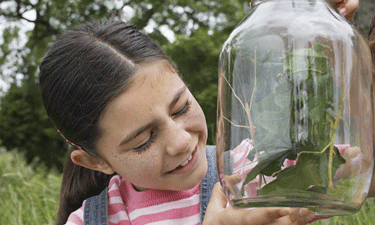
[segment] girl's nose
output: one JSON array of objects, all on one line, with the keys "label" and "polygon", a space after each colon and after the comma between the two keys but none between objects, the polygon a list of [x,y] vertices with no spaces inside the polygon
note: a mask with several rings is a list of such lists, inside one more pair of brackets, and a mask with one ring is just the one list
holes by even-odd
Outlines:
[{"label": "girl's nose", "polygon": [[168,138],[169,140],[167,143],[166,150],[168,154],[173,156],[186,151],[189,151],[189,147],[192,141],[191,134],[187,131],[181,125],[177,124],[173,124],[170,130]]}]

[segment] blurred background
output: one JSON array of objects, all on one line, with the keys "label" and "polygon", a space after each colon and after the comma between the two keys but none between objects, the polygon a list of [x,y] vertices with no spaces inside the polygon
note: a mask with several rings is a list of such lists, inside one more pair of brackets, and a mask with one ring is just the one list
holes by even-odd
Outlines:
[{"label": "blurred background", "polygon": [[[205,112],[209,131],[208,144],[215,144],[216,104],[218,68],[218,58],[222,44],[234,28],[250,10],[250,0],[139,0],[16,0],[7,1],[0,0],[0,203],[0,224],[53,224],[59,200],[59,192],[64,159],[68,146],[60,136],[47,116],[42,105],[38,80],[38,66],[50,44],[59,33],[85,21],[108,19],[127,21],[134,24],[154,39],[177,65],[180,73]],[[375,202],[370,199],[356,216],[348,217],[338,217],[314,223],[315,224],[372,224],[375,219]],[[360,0],[360,5],[355,17],[353,24],[366,39],[370,23],[375,14],[375,0]]]}]

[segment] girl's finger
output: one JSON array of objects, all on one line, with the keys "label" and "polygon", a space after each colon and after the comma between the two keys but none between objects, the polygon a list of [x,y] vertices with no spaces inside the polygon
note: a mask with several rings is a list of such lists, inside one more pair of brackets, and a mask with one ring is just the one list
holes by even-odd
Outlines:
[{"label": "girl's finger", "polygon": [[301,208],[303,209],[298,208],[294,208],[292,209],[288,209],[290,214],[286,216],[282,217],[273,222],[268,225],[304,225],[311,221],[315,216],[315,213],[308,210],[309,209]]},{"label": "girl's finger", "polygon": [[226,209],[227,201],[226,197],[219,182],[217,182],[214,186],[211,197],[210,201],[207,207],[207,210],[211,210],[217,212],[223,210],[225,207]]},{"label": "girl's finger", "polygon": [[283,216],[289,215],[292,212],[289,210],[278,208],[267,208],[247,209],[227,208],[227,200],[225,195],[221,187],[220,183],[216,183],[213,189],[210,201],[207,207],[205,217],[205,221],[216,221],[217,224],[234,224],[232,225],[241,224],[249,224],[253,225],[268,224]]},{"label": "girl's finger", "polygon": [[303,225],[307,223],[312,220],[315,216],[315,213],[305,208],[295,208],[290,211],[292,211],[289,217],[293,225]]},{"label": "girl's finger", "polygon": [[247,209],[249,210],[243,209],[228,208],[221,212],[219,216],[219,221],[221,221],[221,224],[240,225],[259,225],[272,224],[279,219],[283,217],[289,217],[289,215],[284,216],[286,214],[283,209],[277,208],[265,208]]},{"label": "girl's finger", "polygon": [[313,213],[306,209],[292,208],[266,208],[244,209],[240,209],[233,207],[227,208],[227,200],[219,182],[214,187],[212,194],[211,199],[207,207],[204,222],[205,225],[218,224],[243,225],[249,225],[247,224],[256,225],[272,225],[270,224],[279,225],[300,225],[305,224],[314,217]]}]

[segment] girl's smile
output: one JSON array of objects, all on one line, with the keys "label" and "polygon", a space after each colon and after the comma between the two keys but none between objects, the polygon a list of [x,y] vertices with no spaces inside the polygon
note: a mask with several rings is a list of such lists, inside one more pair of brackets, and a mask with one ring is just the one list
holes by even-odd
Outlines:
[{"label": "girl's smile", "polygon": [[103,113],[99,123],[102,130],[102,136],[98,141],[99,152],[110,169],[103,172],[110,173],[115,172],[132,183],[137,190],[157,189],[172,190],[184,190],[192,188],[199,183],[206,173],[207,167],[205,152],[207,133],[206,121],[202,110],[184,83],[176,73],[169,65],[158,62],[147,66],[137,71],[129,87],[110,102]]},{"label": "girl's smile", "polygon": [[191,155],[190,155],[188,159],[187,159],[177,167],[176,168],[172,170],[167,172],[167,174],[181,174],[189,172],[196,164],[198,158],[197,153],[197,148],[195,148]]}]

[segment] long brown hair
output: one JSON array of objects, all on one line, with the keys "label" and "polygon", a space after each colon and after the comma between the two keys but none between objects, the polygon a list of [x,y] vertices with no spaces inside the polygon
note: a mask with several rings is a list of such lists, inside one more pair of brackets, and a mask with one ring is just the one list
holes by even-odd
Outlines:
[{"label": "long brown hair", "polygon": [[139,31],[132,25],[123,22],[105,21],[99,21],[82,24],[62,34],[52,46],[40,66],[40,81],[43,103],[48,115],[52,120],[57,128],[70,142],[74,143],[67,155],[64,170],[58,215],[56,225],[64,224],[71,213],[79,208],[84,200],[99,193],[107,186],[111,176],[84,168],[73,163],[70,158],[70,153],[78,146],[93,156],[99,156],[96,142],[101,135],[101,131],[98,122],[100,116],[107,104],[131,83],[131,78],[142,64],[160,60],[169,62],[173,68],[173,64],[158,46],[146,35]]}]

